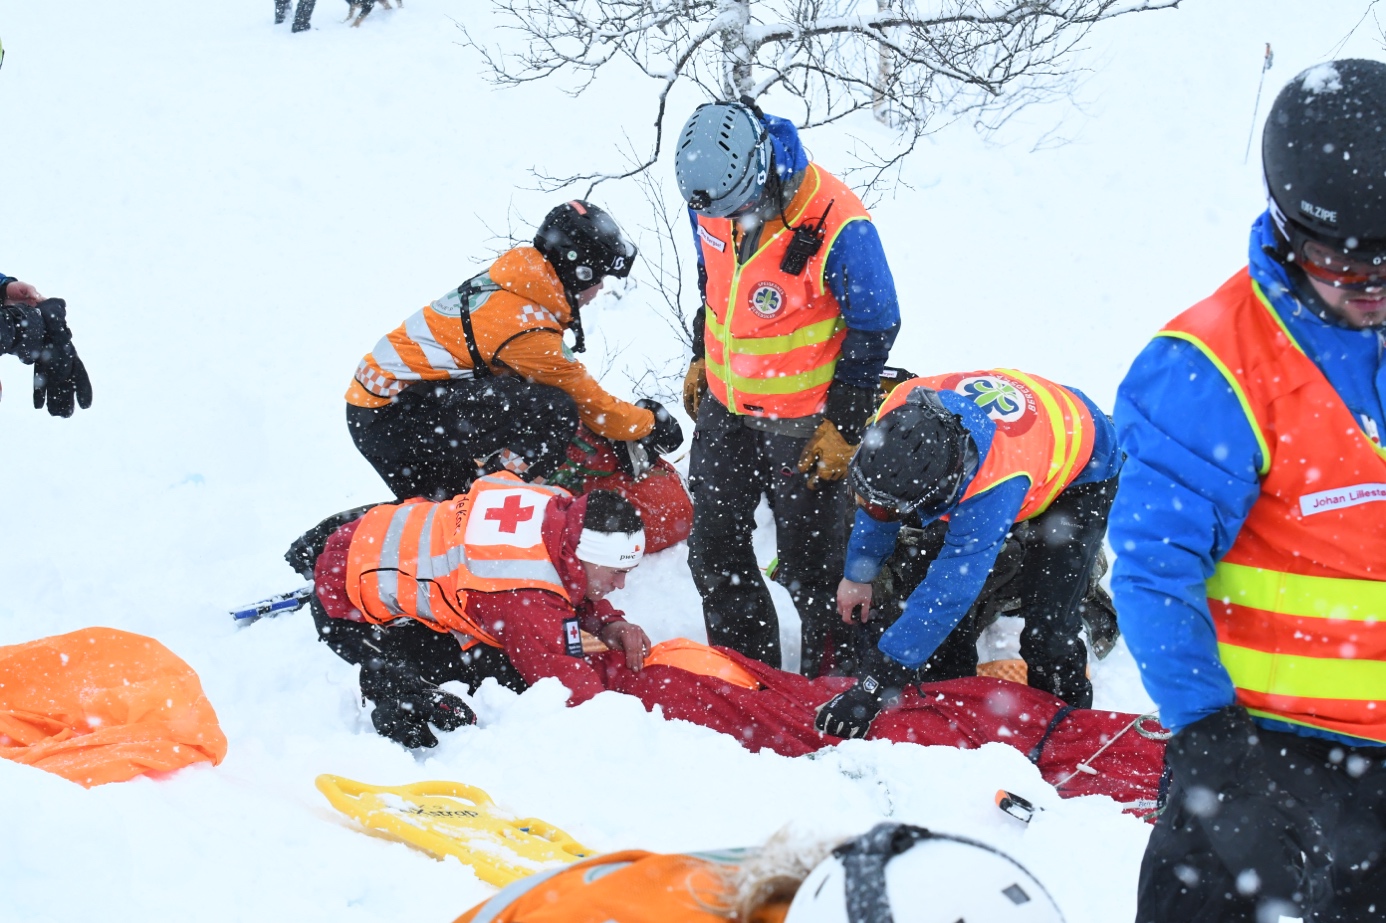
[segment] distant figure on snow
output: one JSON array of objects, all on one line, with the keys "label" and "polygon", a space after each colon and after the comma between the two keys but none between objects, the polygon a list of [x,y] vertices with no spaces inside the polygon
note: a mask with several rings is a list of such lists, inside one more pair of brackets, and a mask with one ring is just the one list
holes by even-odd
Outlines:
[{"label": "distant figure on snow", "polygon": [[[291,31],[295,33],[310,29],[310,22],[316,0],[298,0]],[[292,0],[275,0],[275,24],[282,24],[287,17]]]}]

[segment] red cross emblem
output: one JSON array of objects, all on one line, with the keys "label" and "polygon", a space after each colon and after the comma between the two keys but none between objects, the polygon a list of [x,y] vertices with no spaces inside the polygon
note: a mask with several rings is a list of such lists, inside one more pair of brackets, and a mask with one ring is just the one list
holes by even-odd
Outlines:
[{"label": "red cross emblem", "polygon": [[485,519],[499,522],[499,531],[513,534],[517,532],[518,524],[529,520],[533,517],[535,506],[522,507],[520,495],[512,494],[506,498],[501,506],[489,509],[485,515]]}]

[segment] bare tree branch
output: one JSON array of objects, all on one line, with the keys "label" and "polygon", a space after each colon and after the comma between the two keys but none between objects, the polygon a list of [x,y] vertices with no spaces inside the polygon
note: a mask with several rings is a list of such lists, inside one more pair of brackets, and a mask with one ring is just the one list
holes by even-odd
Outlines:
[{"label": "bare tree branch", "polygon": [[589,193],[599,183],[638,176],[655,164],[664,146],[668,95],[679,82],[694,83],[712,98],[759,97],[773,87],[790,95],[798,109],[797,123],[805,129],[835,123],[863,110],[896,131],[896,146],[865,165],[873,188],[937,125],[966,117],[981,131],[992,132],[1023,107],[1070,94],[1075,76],[1070,58],[1094,26],[1119,15],[1178,7],[1180,0],[490,0],[503,30],[519,38],[510,54],[487,48],[462,27],[464,43],[478,51],[493,82],[503,86],[564,78],[566,92],[581,95],[600,71],[623,61],[654,82],[652,136],[622,170],[539,177],[547,190],[585,182]]}]

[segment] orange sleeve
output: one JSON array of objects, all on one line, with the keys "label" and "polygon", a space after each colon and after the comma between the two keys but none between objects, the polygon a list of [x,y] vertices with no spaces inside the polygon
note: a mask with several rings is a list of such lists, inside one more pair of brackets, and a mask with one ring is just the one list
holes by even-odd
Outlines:
[{"label": "orange sleeve", "polygon": [[613,440],[629,440],[645,437],[653,428],[654,420],[652,412],[611,396],[582,364],[564,354],[561,334],[554,331],[538,329],[521,334],[501,347],[491,359],[529,380],[559,388],[574,398],[582,422],[597,434]]}]

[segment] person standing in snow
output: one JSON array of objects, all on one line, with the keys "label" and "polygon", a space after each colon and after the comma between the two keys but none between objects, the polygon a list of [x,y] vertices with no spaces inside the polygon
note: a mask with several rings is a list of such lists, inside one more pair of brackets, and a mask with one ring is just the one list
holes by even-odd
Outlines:
[{"label": "person standing in snow", "polygon": [[742,103],[713,103],[699,107],[681,130],[675,153],[676,178],[692,220],[704,309],[695,316],[692,360],[684,385],[685,408],[697,420],[688,477],[695,510],[688,562],[701,597],[709,640],[778,667],[781,661],[778,621],[753,550],[754,513],[763,496],[769,499],[776,523],[779,566],[774,578],[789,589],[802,623],[801,672],[814,677],[840,663],[853,642],[834,617],[833,588],[841,573],[849,495],[841,478],[875,401],[876,386],[901,322],[894,284],[876,229],[860,200],[844,183],[807,158],[793,124]]},{"label": "person standing in snow", "polygon": [[1113,585],[1121,627],[1164,724],[1176,731],[1168,746],[1169,805],[1151,835],[1140,874],[1138,921],[1366,920],[1380,918],[1386,898],[1386,573],[1386,454],[1380,439],[1386,416],[1386,64],[1349,58],[1316,66],[1296,76],[1278,95],[1263,129],[1262,153],[1269,208],[1252,225],[1248,264],[1208,298],[1171,321],[1138,356],[1119,388],[1115,412],[1120,444],[1128,455],[1112,515]]},{"label": "person standing in snow", "polygon": [[907,530],[916,536],[932,522],[948,517],[944,539],[893,625],[880,625],[878,649],[890,659],[860,666],[861,682],[819,711],[819,729],[864,733],[891,689],[907,681],[931,681],[976,675],[978,623],[965,620],[983,590],[1001,549],[1018,523],[1027,522],[1035,540],[1029,542],[1018,575],[1026,625],[1020,640],[1030,685],[1057,696],[1075,708],[1092,707],[1080,608],[1089,590],[1094,562],[1101,549],[1121,461],[1111,420],[1081,392],[1023,372],[994,369],[917,378],[898,385],[883,403],[850,465],[849,481],[858,505],[836,601],[842,621],[871,620],[872,582]]},{"label": "person standing in snow", "polygon": [[[637,251],[611,216],[593,204],[573,199],[549,211],[530,246],[518,246],[503,254],[488,268],[409,317],[362,358],[347,394],[347,421],[354,443],[399,499],[420,496],[440,501],[464,490],[478,474],[507,470],[538,483],[551,476],[562,462],[580,420],[596,434],[616,442],[638,443],[648,457],[673,451],[682,443],[682,429],[658,402],[646,399],[631,404],[611,396],[571,354],[563,340],[565,330],[575,331],[577,352],[584,349],[580,310],[602,291],[607,276],[626,277]],[[630,465],[631,452],[618,450],[618,458]]]},{"label": "person standing in snow", "polygon": [[13,354],[25,364],[34,366],[33,400],[35,409],[46,407],[52,416],[71,417],[76,405],[88,410],[92,402],[92,389],[88,374],[72,343],[72,334],[66,322],[66,302],[59,298],[45,298],[30,284],[0,273],[0,355]]},{"label": "person standing in snow", "polygon": [[[311,26],[311,17],[317,0],[298,0],[291,31],[295,33],[309,30]],[[275,0],[275,24],[281,24],[287,18],[292,0]]]}]

